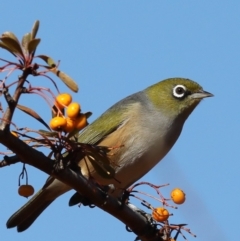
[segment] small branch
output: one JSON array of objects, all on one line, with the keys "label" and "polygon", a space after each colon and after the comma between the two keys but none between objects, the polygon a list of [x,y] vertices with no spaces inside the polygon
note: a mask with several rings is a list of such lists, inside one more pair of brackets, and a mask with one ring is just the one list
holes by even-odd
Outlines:
[{"label": "small branch", "polygon": [[0,168],[14,164],[19,163],[17,162],[21,162],[21,160],[15,155],[16,156],[7,157],[9,156],[4,156],[4,158],[0,163]]},{"label": "small branch", "polygon": [[18,84],[16,88],[15,92],[12,98],[11,103],[6,110],[2,119],[4,119],[4,121],[1,121],[0,125],[0,129],[3,130],[8,129],[9,131],[9,122],[10,124],[14,113],[14,112],[16,105],[17,104],[19,99],[22,92],[22,89],[24,84],[26,80],[28,75],[31,73],[32,69],[32,67],[26,68],[23,72],[22,76],[19,77]]},{"label": "small branch", "polygon": [[12,97],[8,91],[8,88],[4,87],[2,91],[2,92],[4,95],[5,99],[8,104],[8,107],[9,105],[11,109],[12,104],[13,106],[15,102]]}]

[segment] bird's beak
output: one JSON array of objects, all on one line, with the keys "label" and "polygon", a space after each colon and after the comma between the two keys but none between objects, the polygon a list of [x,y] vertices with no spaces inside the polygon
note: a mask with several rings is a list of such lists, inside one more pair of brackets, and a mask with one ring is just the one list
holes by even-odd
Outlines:
[{"label": "bird's beak", "polygon": [[206,91],[202,90],[200,91],[192,94],[189,96],[193,99],[202,99],[208,97],[213,97],[214,95]]}]

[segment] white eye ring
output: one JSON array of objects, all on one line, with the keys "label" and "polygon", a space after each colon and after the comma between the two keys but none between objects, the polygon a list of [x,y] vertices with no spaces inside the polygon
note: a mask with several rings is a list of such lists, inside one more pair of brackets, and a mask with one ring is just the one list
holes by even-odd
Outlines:
[{"label": "white eye ring", "polygon": [[182,85],[176,85],[173,89],[173,96],[177,98],[181,98],[185,96],[186,92],[186,87]]}]

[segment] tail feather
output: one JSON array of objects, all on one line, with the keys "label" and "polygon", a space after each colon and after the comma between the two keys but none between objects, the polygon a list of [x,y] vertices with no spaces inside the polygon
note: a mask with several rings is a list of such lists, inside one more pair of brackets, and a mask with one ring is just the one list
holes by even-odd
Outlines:
[{"label": "tail feather", "polygon": [[55,200],[51,200],[47,201],[47,200],[33,212],[26,218],[28,219],[24,219],[21,223],[17,225],[17,230],[18,232],[22,232],[29,228],[32,224],[43,211]]},{"label": "tail feather", "polygon": [[10,228],[17,227],[19,232],[23,231],[28,228],[43,211],[56,199],[52,199],[46,198],[47,194],[46,190],[41,189],[38,193],[34,195],[34,197],[30,199],[27,203],[12,215],[8,220],[6,224],[7,228]]},{"label": "tail feather", "polygon": [[21,232],[27,229],[48,206],[58,197],[72,188],[51,176],[47,179],[47,180],[43,187],[23,206],[11,216],[8,220],[6,224],[7,228],[10,228],[17,227],[18,232]]}]

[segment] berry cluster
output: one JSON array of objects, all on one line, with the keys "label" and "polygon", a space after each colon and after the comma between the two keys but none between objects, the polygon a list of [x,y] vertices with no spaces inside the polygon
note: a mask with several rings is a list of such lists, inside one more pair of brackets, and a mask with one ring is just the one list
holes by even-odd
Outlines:
[{"label": "berry cluster", "polygon": [[[158,222],[162,222],[168,220],[168,219],[170,215],[167,209],[163,207],[159,207],[154,209],[153,208],[152,217],[153,219]],[[183,204],[185,201],[185,193],[180,189],[178,188],[174,188],[171,193],[171,197],[172,201],[176,204]]]},{"label": "berry cluster", "polygon": [[[66,93],[62,93],[57,96],[55,102],[55,106],[58,108],[59,112],[58,116],[55,117],[51,119],[49,125],[52,130],[57,131],[63,131],[67,133],[69,133],[73,131],[79,131],[89,124],[87,122],[87,118],[85,114],[81,113],[81,109],[80,104],[76,102],[72,102],[72,97],[70,94]],[[64,108],[66,108],[66,118],[64,115]]]}]

